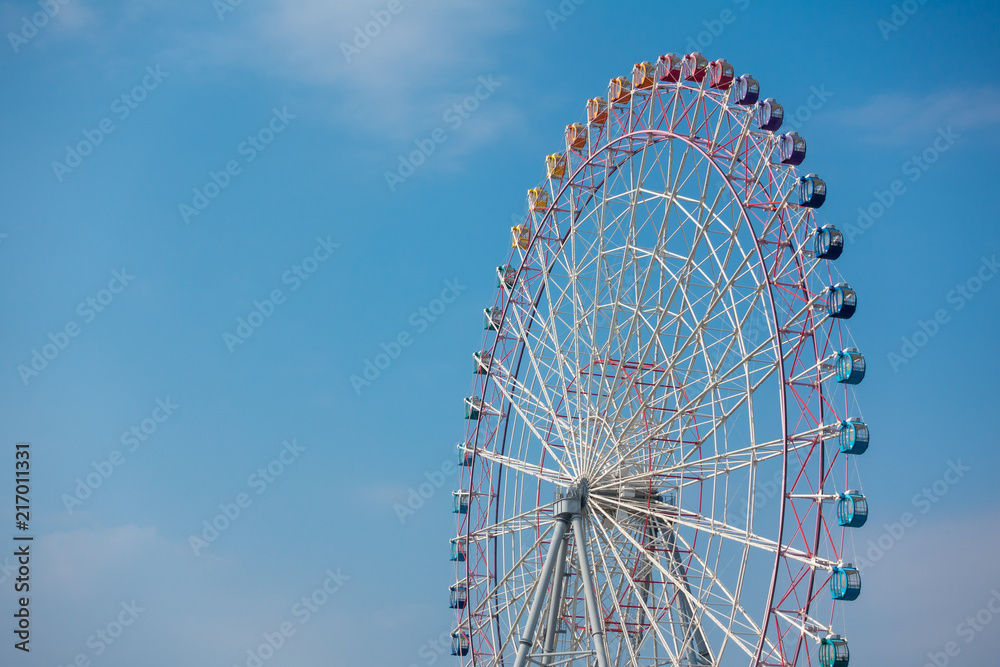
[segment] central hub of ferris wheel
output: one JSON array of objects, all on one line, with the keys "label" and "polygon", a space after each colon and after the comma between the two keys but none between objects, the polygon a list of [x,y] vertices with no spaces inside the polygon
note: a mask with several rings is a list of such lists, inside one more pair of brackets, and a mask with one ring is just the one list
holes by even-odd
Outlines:
[{"label": "central hub of ferris wheel", "polygon": [[589,480],[585,477],[581,477],[565,491],[561,490],[556,491],[555,496],[554,515],[561,520],[569,520],[573,517],[581,515],[584,511],[586,507],[586,502],[589,496]]}]

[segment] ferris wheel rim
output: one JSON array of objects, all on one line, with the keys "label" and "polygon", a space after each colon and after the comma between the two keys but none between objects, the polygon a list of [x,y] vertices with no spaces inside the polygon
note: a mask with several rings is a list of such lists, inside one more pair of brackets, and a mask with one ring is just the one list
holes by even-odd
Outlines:
[{"label": "ferris wheel rim", "polygon": [[[762,238],[755,227],[759,221],[748,212],[746,204],[716,160],[701,146],[679,133],[653,128],[645,128],[623,134],[591,151],[576,168],[571,178],[565,179],[555,195],[555,201],[560,201],[574,184],[578,177],[600,156],[611,150],[614,145],[643,136],[655,136],[659,138],[649,144],[678,139],[688,147],[700,153],[702,157],[724,181],[728,189],[731,201],[740,208],[740,217],[752,234],[757,263],[766,269],[762,272],[766,289],[770,319],[776,326],[780,323],[774,278],[766,268],[765,257],[761,247]],[[781,482],[782,500],[779,513],[778,545],[783,544],[785,537],[785,518],[790,501],[785,498],[789,488],[789,440],[790,436],[789,419],[789,380],[785,360],[785,342],[780,335],[774,335],[773,342],[778,352],[776,356],[777,376],[781,380],[778,395],[780,406],[782,449],[781,460],[782,471]],[[780,547],[775,553],[761,627],[760,637],[754,657],[755,662],[759,661],[767,639],[770,620],[777,612],[774,602],[777,579],[783,556]],[[622,160],[615,162],[614,168],[599,185],[594,186],[581,210],[593,203],[601,187],[607,185],[612,173],[617,173],[638,151],[624,155]],[[558,251],[553,254],[553,259],[541,272],[548,273],[565,251],[566,242],[575,231],[579,216],[571,222],[559,242]],[[532,235],[530,243],[522,256],[515,275],[515,282],[522,282],[527,266],[527,260],[536,244],[540,243],[538,235]],[[540,300],[549,286],[542,280],[531,301],[531,321],[524,326],[525,330],[531,327],[539,313]],[[511,417],[518,418],[509,412],[500,415],[504,422],[503,435],[497,439],[503,443],[504,453],[508,445]],[[513,376],[521,377],[521,365],[529,340],[523,340],[518,343],[518,361],[513,370]],[[813,598],[811,593],[817,573],[814,568],[810,568],[809,593],[806,597],[806,614]],[[822,510],[817,511],[814,544],[819,541],[819,534],[822,523]],[[543,479],[525,470],[514,470],[513,474],[534,476],[539,482],[560,484],[556,481]],[[511,298],[503,301],[501,320],[506,322],[508,313],[512,306]],[[555,202],[545,212],[540,224],[544,224],[555,216]],[[493,503],[494,524],[499,520],[502,504],[498,502]],[[485,402],[488,387],[492,379],[488,379],[482,386],[479,396]],[[491,355],[496,353],[500,338],[498,334],[489,347]],[[473,533],[471,523],[466,523],[465,538],[471,538]],[[499,468],[501,477],[509,468],[501,462]],[[803,263],[801,256],[794,256],[796,266],[801,267]],[[811,295],[807,285],[803,283],[801,292]],[[805,634],[799,634],[799,647],[805,638]],[[477,420],[480,424],[486,416],[481,413]],[[818,363],[819,355],[818,349],[813,351]],[[508,397],[502,400],[508,404],[514,402]],[[634,210],[636,202],[632,201],[629,208]],[[783,639],[779,634],[776,639],[779,643]],[[819,423],[825,423],[821,415]],[[786,191],[786,200],[791,191]],[[529,220],[534,218],[529,212]],[[494,542],[494,554],[497,547]],[[498,480],[497,489],[501,486]],[[466,571],[470,568],[467,562]]]}]

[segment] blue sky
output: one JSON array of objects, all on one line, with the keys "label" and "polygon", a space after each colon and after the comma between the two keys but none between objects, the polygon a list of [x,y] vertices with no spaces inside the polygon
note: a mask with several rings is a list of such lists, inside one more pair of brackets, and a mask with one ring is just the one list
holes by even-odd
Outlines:
[{"label": "blue sky", "polygon": [[[994,207],[1000,109],[994,2],[787,4],[754,0],[695,3],[525,2],[246,0],[240,4],[54,0],[36,32],[26,28],[39,3],[0,2],[2,121],[0,394],[4,471],[13,470],[13,442],[33,443],[33,651],[25,657],[10,646],[11,580],[3,571],[3,664],[66,665],[82,654],[96,665],[243,665],[248,651],[288,622],[294,630],[270,665],[365,664],[422,667],[450,659],[429,644],[447,630],[452,475],[439,474],[463,432],[461,400],[470,387],[470,355],[481,337],[481,309],[493,298],[495,266],[507,256],[510,216],[524,211],[524,192],[543,176],[543,156],[560,148],[564,124],[581,120],[585,103],[636,62],[699,45],[708,58],[725,57],[784,105],[809,143],[808,168],[828,180],[825,220],[851,231],[838,268],[858,291],[861,304],[850,328],[870,364],[859,398],[874,439],[861,467],[873,514],[854,539],[860,556],[881,538],[889,546],[867,569],[863,598],[848,605],[847,626],[855,661],[921,665],[956,641],[955,665],[985,664],[1000,648],[1000,618],[969,636],[958,625],[984,607],[1000,584],[996,403],[1000,230]],[[359,394],[349,379],[403,333],[411,343]],[[188,539],[221,512],[220,505],[240,508],[240,515],[196,556]],[[446,478],[427,504],[401,524],[393,509],[414,487]],[[112,644],[91,639],[133,603],[143,610]],[[388,183],[403,157],[430,140],[436,149],[401,182]],[[81,479],[111,464],[112,473],[78,505],[65,503]],[[336,591],[303,622],[294,605],[332,580]],[[374,13],[386,23],[368,43],[353,40]],[[479,89],[479,106],[464,116],[448,110]],[[241,318],[261,322],[243,342],[231,343]],[[51,343],[48,362],[28,374],[34,352]],[[897,537],[888,528],[908,511],[916,520]],[[427,316],[444,289],[457,297],[438,314]],[[933,484],[958,467],[963,471],[954,484]],[[13,494],[12,473],[4,472],[4,499]]]}]

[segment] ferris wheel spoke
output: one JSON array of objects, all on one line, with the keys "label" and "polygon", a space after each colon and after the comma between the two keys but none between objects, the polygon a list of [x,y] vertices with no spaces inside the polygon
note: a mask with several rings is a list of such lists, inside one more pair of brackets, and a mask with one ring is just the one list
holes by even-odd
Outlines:
[{"label": "ferris wheel spoke", "polygon": [[[700,213],[697,220],[688,213],[688,217],[698,225],[699,234],[693,243],[695,246],[699,245],[702,238],[707,235],[708,224],[704,223],[703,217]],[[636,297],[637,304],[641,304],[643,294],[648,284],[654,263],[650,262],[644,277],[642,290]],[[722,186],[716,194],[712,204],[708,209],[708,214],[710,218],[715,215],[715,210],[726,187]],[[633,338],[637,319],[634,315],[629,324],[630,328],[627,339]],[[705,184],[701,191],[701,204],[704,204],[707,194],[707,190],[710,179],[706,179]],[[602,356],[607,356],[614,337],[609,333],[606,349],[602,351]],[[604,460],[613,452],[613,448],[609,448],[602,452],[596,452]],[[616,380],[620,379],[621,366],[619,366],[616,375]],[[609,412],[615,413],[620,406],[613,406]],[[616,313],[612,314],[612,322],[616,322]],[[641,312],[640,308],[635,308],[635,314]],[[693,259],[694,253],[693,250],[688,260]],[[620,290],[625,281],[619,281]],[[615,303],[620,302],[620,296]],[[619,340],[620,346],[624,341]],[[626,354],[619,355],[624,358]]]},{"label": "ferris wheel spoke", "polygon": [[684,512],[678,508],[661,507],[659,502],[648,506],[637,502],[608,497],[608,502],[633,514],[652,517],[673,524],[690,528],[747,546],[747,547],[772,553],[781,552],[783,557],[801,563],[814,569],[830,570],[837,564],[827,559],[796,549],[784,546],[777,542],[751,533],[748,529],[743,529],[709,518],[692,513]]},{"label": "ferris wheel spoke", "polygon": [[[692,471],[714,466],[718,474],[727,474],[753,464],[760,464],[784,455],[785,446],[782,439],[763,442],[752,442],[750,446],[726,451],[692,460],[693,455],[698,452],[696,447],[676,462],[638,473],[626,481],[634,483],[647,482],[662,477],[666,478],[682,476]],[[799,450],[812,448],[815,444],[815,439],[823,435],[828,427],[823,426],[812,428],[788,436],[788,452],[792,454]],[[726,422],[727,414],[712,426],[713,431],[723,426]],[[610,489],[612,485],[600,485],[593,487],[598,490]],[[705,481],[708,477],[698,477],[699,481]],[[710,437],[711,432],[704,437]]]},{"label": "ferris wheel spoke", "polygon": [[[677,408],[673,415],[667,417],[649,433],[649,438],[655,438],[660,436],[682,416],[695,409],[707,395],[723,385],[736,371],[747,367],[765,352],[773,348],[776,336],[772,336],[745,355],[735,363],[731,365],[730,370],[723,373],[715,373],[715,380],[708,380],[704,389],[693,399],[688,399],[687,403],[682,403],[679,396],[675,396]],[[761,376],[753,390],[762,385],[778,367],[775,363],[761,365],[757,372]],[[666,372],[662,373],[655,383],[652,390],[656,390],[677,366],[679,360],[676,356],[670,363]],[[736,407],[747,400],[753,391],[748,391],[736,400]],[[633,456],[644,443],[640,444],[629,451],[625,452],[625,458]],[[696,330],[703,328],[703,324],[698,326]],[[686,341],[685,348],[689,345]]]},{"label": "ferris wheel spoke", "polygon": [[[618,543],[598,521],[590,522],[604,537],[608,548],[599,550],[606,578],[612,577],[606,560],[605,551],[610,552],[616,563],[623,579],[634,593],[642,588],[629,573],[629,568],[623,560],[619,549],[615,548]],[[678,653],[670,651],[670,647],[675,645],[677,638],[671,633],[670,642],[661,628],[658,619],[659,614],[652,612],[642,595],[634,595],[642,611],[649,620],[651,628],[663,647],[668,650],[668,657],[674,665],[680,666],[680,659]],[[620,607],[615,607],[620,618],[624,619],[625,615],[621,611]],[[648,561],[652,560],[651,556],[644,549],[645,559]]]},{"label": "ferris wheel spoke", "polygon": [[[646,356],[650,348],[648,344],[638,361],[641,363],[645,363]],[[660,327],[654,328],[654,334],[650,338],[650,344],[658,339],[658,337],[655,333]],[[718,283],[718,279],[714,288],[715,292],[719,292]],[[721,270],[720,274],[720,278],[725,278],[725,272]],[[724,267],[726,262],[723,262],[722,266]],[[728,261],[728,255],[727,253],[726,261]],[[713,247],[713,251],[715,250]]]},{"label": "ferris wheel spoke", "polygon": [[[538,532],[537,537],[531,547],[524,549],[521,555],[492,588],[485,592],[480,601],[478,606],[473,608],[473,613],[469,616],[485,616],[484,610],[495,601],[497,595],[502,591],[507,590],[513,593],[518,589],[511,589],[512,582],[517,574],[523,569],[525,564],[529,559],[544,543],[549,534],[551,525],[544,530]],[[517,595],[509,595],[506,605],[513,605],[518,602]],[[481,630],[492,621],[486,620],[482,625],[474,630]]]},{"label": "ferris wheel spoke", "polygon": [[[673,587],[679,596],[684,596],[690,606],[700,614],[699,619],[707,619],[746,653],[752,656],[757,642],[750,642],[732,630],[732,618],[719,617],[711,605],[716,603],[708,604],[692,591],[688,584],[689,579],[679,578],[673,566],[667,567],[658,561],[652,561],[653,566]],[[711,570],[701,562],[703,569],[700,577],[710,582],[709,588],[701,588],[705,595],[717,595],[721,603],[733,608],[735,601]],[[606,509],[598,505],[597,509],[604,517],[606,521],[615,528],[617,533],[622,536],[636,548],[642,548],[630,533]],[[760,630],[742,609],[741,614],[747,623],[748,633],[755,633],[759,636]],[[711,593],[716,587],[720,593]],[[692,554],[697,558],[697,554],[691,549]]]},{"label": "ferris wheel spoke", "polygon": [[[651,437],[658,437],[680,417],[676,416],[685,414],[699,404],[704,397],[716,389],[735,372],[753,361],[761,352],[774,347],[773,342],[777,336],[773,336],[747,354],[736,364],[732,365],[731,369],[714,380],[707,383],[704,389],[686,404],[679,407],[673,416],[668,417],[652,431]],[[761,376],[754,388],[760,388],[778,368],[777,362],[763,363],[759,372]],[[784,351],[783,359],[786,359],[793,354],[794,348]],[[747,401],[752,392],[748,392],[737,401],[740,403]],[[635,450],[628,453],[628,455],[633,455]]]},{"label": "ferris wheel spoke", "polygon": [[[558,429],[563,443],[570,446],[566,451],[572,453],[572,458],[576,460],[576,466],[580,466],[579,459],[581,453],[578,446],[579,437],[574,431],[572,420],[568,419],[566,423],[559,419],[545,380],[551,375],[542,372],[543,363],[540,359],[531,341],[539,339],[529,335],[521,318],[515,318],[518,327],[520,339],[524,341],[522,348],[527,353],[531,370],[538,379],[541,396],[539,402],[551,416],[552,422]],[[507,398],[513,406],[516,402],[509,392]],[[553,370],[553,374],[562,375],[559,369],[551,369],[545,365],[548,370]],[[542,442],[546,442],[545,438],[538,434]]]},{"label": "ferris wheel spoke", "polygon": [[[669,210],[677,191],[683,183],[680,178],[681,171],[688,158],[693,153],[689,145],[681,157],[680,164],[676,173],[674,175],[672,187],[669,180],[665,175],[664,181],[668,181],[667,186],[673,188],[672,197],[668,199],[664,214],[664,220],[669,216]],[[593,342],[595,342],[597,338],[591,338],[592,344],[592,349],[595,355],[599,354],[593,346]],[[673,147],[671,144],[670,151],[671,157],[670,162],[671,166],[673,162]],[[597,281],[598,290],[600,290],[601,281]],[[673,173],[668,165],[667,174]],[[596,326],[591,329],[596,335]],[[595,323],[596,321],[596,308],[595,310]]]},{"label": "ferris wheel spoke", "polygon": [[[572,444],[575,440],[571,421],[560,418],[554,408],[537,397],[522,383],[517,381],[513,375],[509,375],[513,391],[499,382],[496,386],[508,403],[521,418],[523,423],[539,441],[544,449],[558,465],[561,474],[558,478],[553,475],[554,471],[550,471],[548,475],[544,475],[545,469],[540,466],[529,466],[518,468],[523,472],[528,472],[539,478],[549,481],[572,479],[575,475],[563,462],[564,456],[551,443],[540,427],[525,408],[525,403],[542,411],[543,417],[540,421],[556,427],[560,434],[565,455],[573,458]],[[495,460],[503,458],[514,468],[513,459],[494,453]]]}]

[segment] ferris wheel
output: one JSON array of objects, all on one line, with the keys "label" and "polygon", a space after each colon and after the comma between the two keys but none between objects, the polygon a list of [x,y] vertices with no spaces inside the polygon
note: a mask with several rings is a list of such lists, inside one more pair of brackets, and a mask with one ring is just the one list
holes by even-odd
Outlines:
[{"label": "ferris wheel", "polygon": [[865,376],[865,357],[851,345],[843,322],[856,312],[857,295],[831,268],[843,250],[843,234],[817,217],[827,186],[817,174],[799,175],[807,144],[796,132],[780,133],[784,109],[773,99],[759,99],[759,83],[750,75],[735,77],[732,65],[694,53],[635,64],[631,76],[611,79],[607,96],[587,101],[586,122],[567,125],[564,150],[546,157],[546,178],[528,193],[528,209],[512,233],[511,254],[497,270],[497,298],[485,311],[483,344],[474,354],[474,392],[465,401],[466,437],[459,447],[461,487],[453,494],[458,534],[450,541],[457,572],[449,596],[457,616],[451,650],[467,666],[813,665],[847,667],[849,658],[842,607],[861,593],[860,573],[848,560],[849,531],[864,524],[868,509],[852,459],[868,449],[868,427],[860,418],[853,391]]}]

